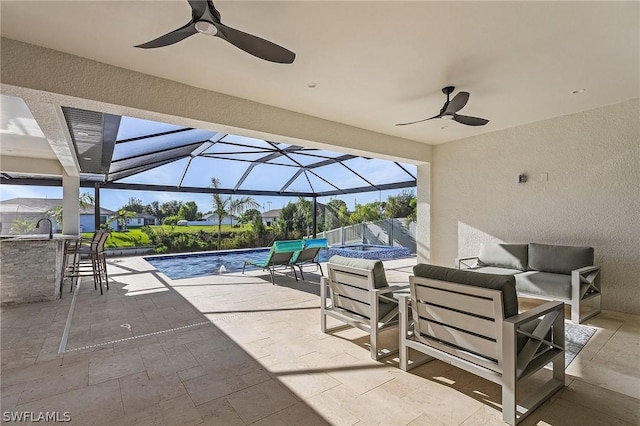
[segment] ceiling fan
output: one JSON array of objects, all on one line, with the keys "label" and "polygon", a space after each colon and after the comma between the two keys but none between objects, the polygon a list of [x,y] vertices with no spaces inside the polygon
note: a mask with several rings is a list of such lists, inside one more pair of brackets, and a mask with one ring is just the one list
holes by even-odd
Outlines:
[{"label": "ceiling fan", "polygon": [[250,54],[265,60],[278,63],[293,63],[296,54],[272,42],[227,26],[221,23],[221,15],[210,0],[187,0],[192,9],[192,18],[186,25],[148,42],[134,47],[147,49],[167,46],[181,41],[195,34],[199,33],[218,37],[226,41]]},{"label": "ceiling fan", "polygon": [[469,92],[460,92],[450,101],[450,94],[454,91],[455,87],[453,86],[447,86],[442,89],[442,92],[447,95],[447,99],[440,111],[438,115],[428,118],[412,122],[396,124],[396,126],[401,126],[419,123],[425,121],[437,118],[446,119],[450,119],[469,126],[481,126],[487,124],[490,120],[457,114],[457,112],[465,106],[469,98]]}]

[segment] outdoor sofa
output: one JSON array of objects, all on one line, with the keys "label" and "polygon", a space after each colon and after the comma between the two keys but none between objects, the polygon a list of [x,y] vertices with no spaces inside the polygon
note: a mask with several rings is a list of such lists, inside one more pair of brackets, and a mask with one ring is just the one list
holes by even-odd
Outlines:
[{"label": "outdoor sofa", "polygon": [[[518,296],[558,301],[571,305],[571,321],[578,324],[599,313],[601,308],[600,267],[594,265],[594,249],[590,247],[536,244],[538,243],[520,244],[483,243],[477,256],[456,259],[457,269],[469,269],[476,272],[503,275],[511,275],[515,277],[516,289]],[[584,312],[587,303],[593,304],[591,308]]]}]

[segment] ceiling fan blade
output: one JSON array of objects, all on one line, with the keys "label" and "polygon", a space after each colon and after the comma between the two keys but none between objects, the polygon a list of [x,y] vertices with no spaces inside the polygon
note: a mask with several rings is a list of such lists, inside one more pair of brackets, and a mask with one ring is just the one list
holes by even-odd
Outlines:
[{"label": "ceiling fan blade", "polygon": [[413,122],[403,123],[396,124],[396,126],[402,126],[414,124],[426,121],[437,118],[440,118],[440,114],[435,116]]},{"label": "ceiling fan blade", "polygon": [[162,47],[170,45],[176,43],[185,39],[197,33],[193,21],[191,21],[184,26],[173,31],[148,42],[133,47],[143,48],[144,49]]},{"label": "ceiling fan blade", "polygon": [[459,92],[448,104],[445,109],[444,113],[449,114],[453,114],[460,110],[465,106],[468,101],[469,97],[469,92]]},{"label": "ceiling fan blade", "polygon": [[189,5],[192,9],[192,14],[194,22],[195,21],[201,18],[206,13],[208,6],[207,1],[205,0],[188,0]]},{"label": "ceiling fan blade", "polygon": [[287,49],[269,41],[253,35],[240,31],[219,23],[214,23],[218,31],[215,35],[225,40],[244,51],[252,55],[265,60],[278,63],[292,63],[297,55]]},{"label": "ceiling fan blade", "polygon": [[454,114],[453,119],[459,123],[471,126],[481,126],[486,124],[490,121],[489,120],[481,118],[474,117],[462,115]]}]

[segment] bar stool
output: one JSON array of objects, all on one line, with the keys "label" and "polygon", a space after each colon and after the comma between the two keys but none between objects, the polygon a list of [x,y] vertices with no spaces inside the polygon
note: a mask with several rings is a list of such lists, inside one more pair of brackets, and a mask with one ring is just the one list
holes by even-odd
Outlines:
[{"label": "bar stool", "polygon": [[103,280],[109,290],[105,250],[104,246],[110,234],[109,231],[97,230],[88,244],[82,244],[82,241],[75,241],[71,240],[65,243],[64,257],[63,262],[63,275],[61,283],[61,292],[65,278],[71,278],[71,284],[70,293],[73,289],[73,287],[77,282],[78,277],[87,276],[92,276],[94,281],[94,289],[100,288],[101,295],[103,292]]}]

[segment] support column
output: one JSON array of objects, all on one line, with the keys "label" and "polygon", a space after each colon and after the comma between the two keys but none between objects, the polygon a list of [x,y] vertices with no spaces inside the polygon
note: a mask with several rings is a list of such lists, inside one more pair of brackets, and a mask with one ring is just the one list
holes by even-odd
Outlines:
[{"label": "support column", "polygon": [[101,225],[100,220],[100,183],[96,182],[94,188],[94,226],[96,231],[99,230]]},{"label": "support column", "polygon": [[317,238],[317,197],[313,196],[313,211],[312,228],[313,238]]},{"label": "support column", "polygon": [[63,195],[63,201],[62,205],[63,209],[63,215],[62,234],[78,235],[80,231],[80,219],[79,194],[80,183],[79,176],[69,176],[64,172],[62,177]]},{"label": "support column", "polygon": [[417,166],[417,202],[418,200],[417,211],[416,247],[419,262],[430,262],[432,258],[433,249],[431,238],[432,223],[431,212],[431,164]]}]

